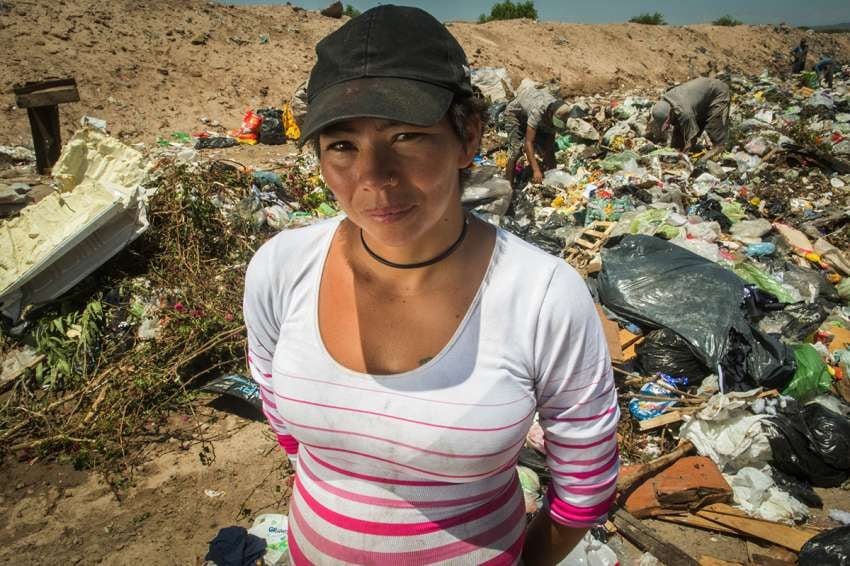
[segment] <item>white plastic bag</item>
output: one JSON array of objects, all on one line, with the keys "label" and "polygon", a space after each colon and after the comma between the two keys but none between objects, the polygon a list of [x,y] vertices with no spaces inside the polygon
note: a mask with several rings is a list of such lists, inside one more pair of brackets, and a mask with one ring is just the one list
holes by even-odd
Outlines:
[{"label": "white plastic bag", "polygon": [[619,566],[619,561],[615,552],[608,546],[604,543],[596,539],[588,532],[583,537],[569,555],[562,560],[557,566]]},{"label": "white plastic bag", "polygon": [[277,514],[263,514],[257,516],[252,526],[247,532],[265,540],[267,545],[264,557],[265,564],[281,566],[289,564],[289,553],[287,536],[288,532],[288,520],[285,515]]}]

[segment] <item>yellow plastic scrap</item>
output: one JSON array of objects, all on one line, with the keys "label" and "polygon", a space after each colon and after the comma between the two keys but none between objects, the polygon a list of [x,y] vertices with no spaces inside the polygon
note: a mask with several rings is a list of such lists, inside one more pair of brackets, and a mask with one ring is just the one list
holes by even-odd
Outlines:
[{"label": "yellow plastic scrap", "polygon": [[318,174],[313,174],[315,175],[311,175],[308,179],[308,183],[310,186],[317,187],[322,185],[322,179],[320,175]]},{"label": "yellow plastic scrap", "polygon": [[503,169],[507,166],[508,158],[507,152],[500,150],[493,155],[493,159],[497,167]]},{"label": "yellow plastic scrap", "polygon": [[553,199],[550,206],[553,208],[560,208],[564,206],[565,204],[565,200],[563,196],[559,195]]},{"label": "yellow plastic scrap", "polygon": [[757,91],[753,96],[753,97],[756,101],[760,103],[764,101],[764,92],[762,91]]},{"label": "yellow plastic scrap", "polygon": [[284,104],[283,111],[283,128],[287,138],[293,140],[298,140],[301,136],[300,129],[295,120],[290,105],[288,104]]}]

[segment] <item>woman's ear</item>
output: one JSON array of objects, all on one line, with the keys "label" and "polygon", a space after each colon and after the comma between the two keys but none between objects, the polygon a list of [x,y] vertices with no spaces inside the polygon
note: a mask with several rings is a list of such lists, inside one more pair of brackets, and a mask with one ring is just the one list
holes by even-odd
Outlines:
[{"label": "woman's ear", "polygon": [[464,138],[462,142],[463,153],[459,169],[464,169],[470,166],[474,157],[479,150],[482,137],[483,125],[480,116],[475,115],[469,117],[466,122],[464,130]]}]

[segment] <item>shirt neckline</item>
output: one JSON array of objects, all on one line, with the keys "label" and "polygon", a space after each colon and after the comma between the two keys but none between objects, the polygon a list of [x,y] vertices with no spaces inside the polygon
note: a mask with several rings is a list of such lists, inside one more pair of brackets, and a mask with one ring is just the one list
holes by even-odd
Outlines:
[{"label": "shirt neckline", "polygon": [[369,379],[376,381],[416,376],[427,371],[435,366],[450,352],[465,330],[474,312],[478,309],[483,292],[489,283],[504,242],[504,235],[502,230],[496,226],[496,237],[487,267],[476,292],[463,318],[455,330],[452,336],[437,355],[423,365],[404,372],[388,374],[377,374],[356,371],[343,365],[334,358],[327,349],[321,335],[319,324],[319,298],[322,278],[333,240],[345,216],[341,214],[343,218],[338,221],[333,229],[329,230],[321,252],[320,266],[315,277],[311,299],[312,309],[311,315],[314,338],[321,354],[334,368],[344,375],[362,380]]}]

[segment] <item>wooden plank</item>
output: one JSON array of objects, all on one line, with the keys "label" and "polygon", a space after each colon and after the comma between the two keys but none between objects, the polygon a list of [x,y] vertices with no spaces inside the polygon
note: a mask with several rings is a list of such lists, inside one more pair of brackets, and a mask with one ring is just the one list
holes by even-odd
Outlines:
[{"label": "wooden plank", "polygon": [[78,102],[80,99],[78,91],[75,85],[70,86],[62,86],[44,90],[40,90],[35,92],[16,95],[16,103],[19,108],[34,108],[54,105],[71,102]]},{"label": "wooden plank", "polygon": [[695,515],[689,514],[684,515],[658,515],[653,517],[653,519],[674,523],[697,528],[714,531],[726,534],[740,536],[739,532]]},{"label": "wooden plank", "polygon": [[742,566],[743,563],[739,562],[732,562],[728,561],[705,555],[700,557],[699,562],[700,566]]},{"label": "wooden plank", "polygon": [[620,341],[621,347],[625,348],[629,346],[643,337],[640,335],[635,334],[624,328],[619,330]]},{"label": "wooden plank", "polygon": [[579,237],[575,241],[575,242],[583,247],[590,249],[594,248],[596,244],[595,243],[591,243]]},{"label": "wooden plank", "polygon": [[15,94],[25,94],[34,92],[38,90],[48,89],[63,86],[76,85],[76,82],[74,78],[54,78],[38,81],[32,81],[16,85],[12,88]]},{"label": "wooden plank", "polygon": [[789,549],[798,552],[807,541],[812,538],[813,534],[778,523],[724,514],[710,511],[700,510],[696,514],[701,517],[705,518],[748,535],[770,542]]},{"label": "wooden plank", "polygon": [[605,315],[600,305],[596,304],[597,313],[602,325],[611,358],[614,363],[623,363],[623,353],[620,346],[618,330],[619,328],[617,323],[608,319]]},{"label": "wooden plank", "polygon": [[[701,510],[719,513],[721,514],[740,517],[755,521],[761,521],[769,525],[780,525],[790,529],[790,526],[765,519],[748,515],[744,510],[737,508],[725,503],[714,503],[702,507]],[[808,533],[813,536],[820,533],[822,530],[811,526],[794,527],[796,530]]]},{"label": "wooden plank", "polygon": [[698,562],[678,547],[666,541],[654,530],[644,525],[632,515],[623,509],[618,509],[613,515],[612,519],[620,534],[641,550],[653,554],[659,561],[670,566],[699,566]]},{"label": "wooden plank", "polygon": [[590,229],[586,229],[582,234],[589,235],[599,238],[606,238],[607,234],[605,233]]},{"label": "wooden plank", "polygon": [[634,359],[637,355],[636,351],[636,347],[642,343],[644,339],[641,335],[638,339],[623,350],[623,357],[626,362]]},{"label": "wooden plank", "polygon": [[677,410],[671,410],[671,411],[649,419],[641,421],[639,421],[639,427],[641,431],[653,430],[657,428],[681,421],[683,416],[683,413]]}]

